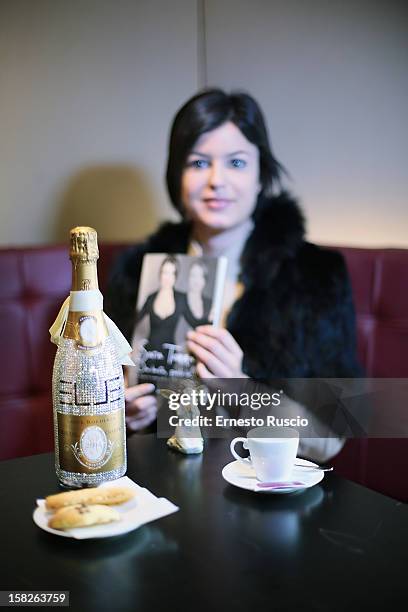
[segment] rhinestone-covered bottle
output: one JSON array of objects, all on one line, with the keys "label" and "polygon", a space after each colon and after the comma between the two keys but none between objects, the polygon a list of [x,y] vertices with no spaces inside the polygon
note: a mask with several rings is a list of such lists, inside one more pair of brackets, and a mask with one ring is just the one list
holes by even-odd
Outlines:
[{"label": "rhinestone-covered bottle", "polygon": [[124,389],[123,372],[114,343],[109,335],[103,314],[103,299],[98,287],[97,270],[98,248],[96,230],[88,227],[76,227],[70,231],[71,244],[70,257],[72,264],[72,285],[68,317],[56,354],[53,372],[53,402],[56,472],[61,484],[71,487],[96,486],[102,482],[119,478],[126,473],[126,446]]}]

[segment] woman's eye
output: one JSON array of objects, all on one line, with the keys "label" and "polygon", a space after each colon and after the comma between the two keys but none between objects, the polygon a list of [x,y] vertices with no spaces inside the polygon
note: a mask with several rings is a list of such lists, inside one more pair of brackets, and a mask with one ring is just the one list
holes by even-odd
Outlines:
[{"label": "woman's eye", "polygon": [[244,168],[247,164],[247,162],[245,160],[237,158],[233,158],[235,159],[231,159],[231,165],[235,168]]},{"label": "woman's eye", "polygon": [[188,167],[196,168],[200,169],[207,168],[209,167],[209,163],[207,160],[201,159],[196,159],[188,162]]}]

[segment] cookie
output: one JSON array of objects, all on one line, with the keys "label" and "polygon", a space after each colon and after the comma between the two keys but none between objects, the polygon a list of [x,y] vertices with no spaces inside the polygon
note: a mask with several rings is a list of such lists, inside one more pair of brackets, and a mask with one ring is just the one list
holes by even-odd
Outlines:
[{"label": "cookie", "polygon": [[50,528],[62,530],[71,528],[82,527],[104,524],[120,520],[120,515],[118,511],[108,506],[100,505],[91,505],[77,504],[77,505],[60,508],[50,519],[48,523]]},{"label": "cookie", "polygon": [[134,497],[135,493],[132,489],[125,487],[98,487],[64,492],[46,497],[46,508],[49,510],[55,510],[67,506],[71,506],[77,504],[84,504],[91,505],[95,504],[112,505],[120,504],[128,501]]}]

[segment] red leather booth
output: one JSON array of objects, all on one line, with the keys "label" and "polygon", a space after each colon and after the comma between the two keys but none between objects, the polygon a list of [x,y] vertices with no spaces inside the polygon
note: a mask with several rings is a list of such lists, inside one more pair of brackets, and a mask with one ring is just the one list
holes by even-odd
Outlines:
[{"label": "red leather booth", "polygon": [[[1,350],[0,385],[0,459],[4,459],[51,451],[53,447],[51,390],[51,373],[56,348],[50,343],[48,330],[70,289],[71,269],[66,246],[0,249],[0,328]],[[382,378],[408,377],[408,249],[374,249],[340,248],[346,259],[351,277],[357,315],[359,356],[368,376]],[[346,477],[403,501],[408,501],[408,442],[404,439],[357,439],[348,441],[334,461],[336,471]],[[100,286],[103,293],[112,261],[123,245],[102,245],[100,247],[99,274]]]}]

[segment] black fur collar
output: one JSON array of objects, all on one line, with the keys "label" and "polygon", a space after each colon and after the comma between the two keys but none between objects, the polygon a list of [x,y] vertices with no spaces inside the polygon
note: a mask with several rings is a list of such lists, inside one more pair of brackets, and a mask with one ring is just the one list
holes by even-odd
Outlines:
[{"label": "black fur collar", "polygon": [[304,219],[301,211],[295,200],[284,191],[271,201],[268,207],[255,221],[255,226],[245,245],[241,259],[242,265],[242,280],[246,287],[255,286],[259,288],[265,288],[269,286],[271,280],[276,274],[283,260],[295,257],[304,240]]},{"label": "black fur collar", "polygon": [[[255,225],[245,245],[241,259],[242,265],[241,279],[246,287],[256,287],[260,289],[268,287],[271,280],[276,274],[283,260],[295,257],[304,240],[305,229],[303,215],[297,203],[287,192],[284,191],[274,197],[266,209],[255,218]],[[178,224],[166,223],[150,239],[146,250],[154,252],[161,252],[186,253],[191,233],[191,223],[182,222]]]}]

